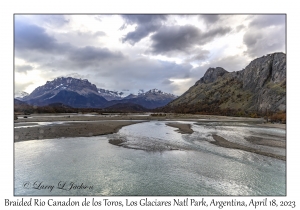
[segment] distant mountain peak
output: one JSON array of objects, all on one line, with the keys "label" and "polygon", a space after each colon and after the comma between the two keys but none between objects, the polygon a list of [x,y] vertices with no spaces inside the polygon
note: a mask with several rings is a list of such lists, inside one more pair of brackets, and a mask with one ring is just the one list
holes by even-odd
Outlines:
[{"label": "distant mountain peak", "polygon": [[173,94],[167,93],[161,91],[156,88],[150,90],[146,92],[141,88],[138,95],[131,94],[125,97],[125,94],[122,92],[107,90],[102,88],[97,88],[95,84],[93,84],[86,79],[81,79],[70,77],[58,77],[51,81],[48,81],[43,85],[37,88],[29,95],[24,98],[27,103],[39,106],[44,105],[48,105],[54,103],[62,103],[69,106],[74,107],[94,107],[96,108],[105,107],[119,103],[132,103],[137,104],[143,106],[147,108],[154,108],[165,105],[176,98]]},{"label": "distant mountain peak", "polygon": [[148,93],[162,93],[162,91],[155,88],[150,90],[149,89]]},{"label": "distant mountain peak", "polygon": [[152,94],[161,95],[165,95],[169,96],[177,98],[176,97],[178,96],[172,95],[174,94],[164,92],[156,88],[153,88],[146,92],[138,94],[138,97],[144,96]]},{"label": "distant mountain peak", "polygon": [[107,100],[109,101],[114,100],[120,100],[124,98],[124,94],[123,92],[113,91],[108,90],[100,88],[98,88],[98,93]]},{"label": "distant mountain peak", "polygon": [[29,94],[27,92],[23,91],[17,91],[14,96],[14,98],[22,101],[24,97],[28,96]]},{"label": "distant mountain peak", "polygon": [[38,105],[47,105],[53,103],[62,103],[74,107],[98,107],[106,103],[106,99],[101,96],[98,92],[96,85],[91,83],[85,79],[84,80],[70,77],[58,77],[51,81],[47,81],[44,85],[40,86],[34,90],[31,94],[24,98],[28,103]]}]

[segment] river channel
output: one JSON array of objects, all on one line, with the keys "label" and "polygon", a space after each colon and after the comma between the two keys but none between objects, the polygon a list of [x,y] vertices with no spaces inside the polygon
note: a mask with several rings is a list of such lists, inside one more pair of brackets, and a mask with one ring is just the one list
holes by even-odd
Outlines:
[{"label": "river channel", "polygon": [[[55,195],[130,196],[177,196],[181,195],[190,196],[240,195],[244,196],[249,195],[286,195],[286,161],[238,149],[227,148],[213,144],[214,140],[213,135],[218,135],[231,142],[262,151],[278,155],[285,155],[285,148],[261,145],[248,141],[249,137],[269,139],[273,141],[285,142],[286,131],[278,128],[261,127],[245,122],[212,122],[178,121],[178,123],[189,123],[194,131],[192,134],[183,134],[176,132],[177,129],[166,125],[167,121],[150,121],[124,127],[114,134],[101,136],[49,139],[18,142],[14,143],[15,153],[15,187],[14,191],[15,195]],[[123,143],[118,145],[110,144],[109,140],[117,140]]]}]

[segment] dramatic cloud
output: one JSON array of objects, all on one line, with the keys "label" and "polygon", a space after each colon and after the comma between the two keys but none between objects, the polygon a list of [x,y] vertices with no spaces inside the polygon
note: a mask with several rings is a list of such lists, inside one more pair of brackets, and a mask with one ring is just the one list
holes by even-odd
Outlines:
[{"label": "dramatic cloud", "polygon": [[217,22],[221,17],[220,15],[214,14],[203,14],[205,15],[200,15],[199,18],[205,20],[203,21],[207,24],[213,24]]},{"label": "dramatic cloud", "polygon": [[14,29],[15,65],[15,90],[32,92],[37,86],[42,85],[46,82],[60,76],[73,76],[78,78],[87,79],[101,88],[118,91],[127,90],[125,94],[136,93],[141,89],[146,90],[156,88],[178,95],[182,94],[192,85],[201,78],[209,67],[222,67],[229,71],[235,71],[243,69],[253,59],[260,56],[278,51],[285,52],[285,15],[215,15],[208,15],[73,15],[15,15]]},{"label": "dramatic cloud", "polygon": [[54,38],[47,35],[45,29],[35,25],[32,25],[21,22],[16,21],[15,24],[15,49],[18,50],[33,50],[46,51],[53,50],[54,47],[55,49],[56,41]]},{"label": "dramatic cloud", "polygon": [[123,26],[120,28],[122,29],[126,28],[126,25],[130,25],[137,24],[135,31],[131,32],[129,32],[123,39],[122,37],[122,42],[128,42],[132,45],[139,41],[150,34],[151,32],[155,32],[157,30],[162,26],[162,22],[166,20],[166,16],[164,15],[123,15],[122,17],[124,18],[125,22]]},{"label": "dramatic cloud", "polygon": [[247,51],[245,53],[249,55],[249,56],[253,58],[267,54],[271,52],[281,51],[285,51],[285,44],[286,40],[285,33],[286,28],[285,27],[285,15],[260,15],[258,16],[254,16],[245,34],[243,39],[244,43],[247,47]]},{"label": "dramatic cloud", "polygon": [[82,63],[99,62],[99,61],[111,59],[116,60],[122,58],[122,54],[120,53],[113,53],[106,48],[97,48],[89,46],[82,48],[76,48],[72,51],[69,54],[69,59],[73,61],[71,62]]},{"label": "dramatic cloud", "polygon": [[166,27],[158,31],[156,34],[152,35],[151,39],[153,40],[152,48],[153,48],[152,52],[157,53],[162,53],[172,51],[181,51],[188,52],[193,46],[198,44],[200,41],[199,39],[201,35],[201,31],[197,28],[193,26],[189,25],[185,25],[187,26],[180,26]]},{"label": "dramatic cloud", "polygon": [[[45,67],[57,69],[61,70],[62,67],[65,70],[79,69],[83,70],[91,66],[100,65],[101,61],[107,61],[109,60],[114,61],[123,57],[120,52],[114,53],[106,48],[98,48],[90,46],[80,47],[76,47],[68,43],[60,43],[54,38],[48,35],[44,29],[40,27],[20,22],[16,22],[15,27],[15,53],[17,57],[25,59],[30,62],[39,63],[40,66]],[[100,35],[104,35],[104,32],[97,32],[96,36]],[[20,71],[19,66],[16,66],[16,70]]]},{"label": "dramatic cloud", "polygon": [[188,53],[196,46],[200,46],[205,44],[211,41],[217,37],[224,35],[231,30],[229,27],[223,27],[210,30],[206,32],[202,32],[199,28],[191,25],[186,25],[182,26],[174,26],[161,28],[157,33],[151,36],[153,42],[152,47],[152,52],[158,54],[162,54],[167,53],[172,51],[176,51]]},{"label": "dramatic cloud", "polygon": [[253,16],[252,22],[248,25],[251,27],[265,27],[276,26],[281,25],[281,26],[285,25],[286,17],[286,15],[257,15]]}]

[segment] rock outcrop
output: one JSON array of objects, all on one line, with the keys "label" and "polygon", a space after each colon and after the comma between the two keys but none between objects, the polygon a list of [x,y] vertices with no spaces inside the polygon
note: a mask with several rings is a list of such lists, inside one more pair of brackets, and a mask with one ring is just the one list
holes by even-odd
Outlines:
[{"label": "rock outcrop", "polygon": [[235,72],[229,72],[220,67],[214,68],[209,68],[203,77],[193,86],[181,96],[170,103],[162,109],[162,111],[189,112],[193,113],[197,112],[212,113],[216,114],[221,113],[225,114],[230,111],[243,113],[247,112],[258,113],[263,113],[269,111],[274,112],[286,110],[286,55],[283,53],[274,53],[255,59],[243,70]]}]

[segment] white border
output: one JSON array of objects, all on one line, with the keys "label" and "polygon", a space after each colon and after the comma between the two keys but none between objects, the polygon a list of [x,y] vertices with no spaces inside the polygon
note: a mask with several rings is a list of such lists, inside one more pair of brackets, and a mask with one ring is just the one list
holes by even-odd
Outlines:
[{"label": "white border", "polygon": [[[295,52],[299,51],[299,18],[296,1],[292,2],[287,1],[261,0],[242,1],[238,0],[228,1],[215,1],[217,0],[205,1],[188,0],[182,1],[167,1],[159,0],[145,1],[118,1],[114,0],[104,1],[93,1],[89,0],[72,2],[59,0],[45,1],[29,0],[25,1],[7,0],[1,1],[1,15],[0,22],[1,30],[0,37],[1,46],[1,71],[0,88],[2,97],[1,106],[1,132],[2,130],[0,152],[2,165],[0,190],[1,198],[0,206],[4,206],[4,199],[9,199],[13,200],[20,199],[20,197],[13,197],[13,108],[13,14],[18,13],[124,13],[219,13],[287,13],[287,52],[287,119],[287,197],[276,197],[277,200],[295,200],[297,205],[300,206],[300,201],[297,196],[299,184],[299,167],[298,158],[300,141],[296,131],[298,127],[297,120],[299,114],[298,110],[300,106],[298,98],[299,94],[297,85],[299,82],[299,54]],[[252,197],[237,197],[236,199],[248,201]],[[50,197],[59,200],[66,200],[68,197]],[[216,197],[215,199],[224,200],[234,197]],[[84,197],[78,197],[77,200],[82,201]],[[163,201],[164,197],[156,197]],[[120,197],[120,200],[125,200],[125,197]],[[41,198],[46,201],[46,196]],[[253,197],[258,200],[261,197]],[[169,200],[170,196],[165,198]],[[174,209],[183,209],[178,207]]]}]

